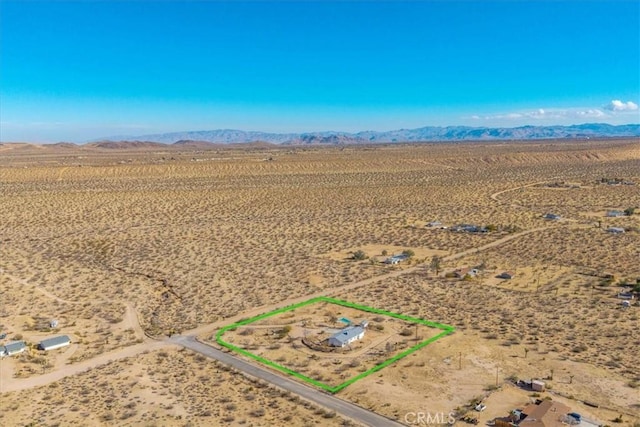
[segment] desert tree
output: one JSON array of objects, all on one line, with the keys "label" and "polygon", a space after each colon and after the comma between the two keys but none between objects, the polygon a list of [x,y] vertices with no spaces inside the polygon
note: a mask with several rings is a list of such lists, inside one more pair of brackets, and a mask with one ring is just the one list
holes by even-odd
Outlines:
[{"label": "desert tree", "polygon": [[437,277],[441,269],[442,258],[436,255],[434,255],[431,260],[430,265],[430,269],[434,271]]}]

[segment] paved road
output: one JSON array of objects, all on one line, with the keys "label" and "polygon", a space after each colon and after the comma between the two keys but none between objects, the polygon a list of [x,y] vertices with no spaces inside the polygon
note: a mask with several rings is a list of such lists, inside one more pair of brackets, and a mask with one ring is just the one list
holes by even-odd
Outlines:
[{"label": "paved road", "polygon": [[314,402],[343,416],[368,426],[403,426],[401,424],[356,405],[343,400],[337,397],[302,384],[287,377],[275,374],[261,367],[243,360],[231,354],[222,351],[198,341],[192,336],[186,336],[180,335],[167,339],[169,343],[180,345],[206,356],[231,366],[249,375],[266,381],[280,388],[291,392],[309,401]]}]

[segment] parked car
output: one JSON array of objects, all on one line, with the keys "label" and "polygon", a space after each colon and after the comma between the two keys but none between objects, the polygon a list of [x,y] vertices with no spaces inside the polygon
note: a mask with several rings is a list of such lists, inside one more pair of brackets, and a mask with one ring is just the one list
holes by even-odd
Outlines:
[{"label": "parked car", "polygon": [[481,412],[485,410],[486,409],[486,405],[479,403],[481,404],[478,404],[475,408],[476,411]]}]

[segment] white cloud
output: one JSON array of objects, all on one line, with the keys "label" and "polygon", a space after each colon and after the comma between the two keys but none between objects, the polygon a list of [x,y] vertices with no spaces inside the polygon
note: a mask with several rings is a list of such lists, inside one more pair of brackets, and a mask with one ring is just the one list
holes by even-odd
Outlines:
[{"label": "white cloud", "polygon": [[606,109],[612,111],[616,112],[627,111],[634,111],[638,110],[638,105],[631,101],[624,102],[620,100],[613,100],[605,106]]},{"label": "white cloud", "polygon": [[569,108],[563,109],[553,108],[549,109],[539,108],[534,110],[496,114],[495,115],[473,116],[475,118],[481,118],[485,120],[503,120],[512,121],[533,120],[537,121],[552,120],[557,120],[564,121],[574,119],[583,119],[608,117],[611,116],[600,109],[594,108],[588,108],[584,109],[576,108]]},{"label": "white cloud", "polygon": [[586,117],[590,118],[605,117],[606,115],[604,112],[598,109],[589,109],[587,110],[580,110],[575,112],[576,115],[580,117]]}]

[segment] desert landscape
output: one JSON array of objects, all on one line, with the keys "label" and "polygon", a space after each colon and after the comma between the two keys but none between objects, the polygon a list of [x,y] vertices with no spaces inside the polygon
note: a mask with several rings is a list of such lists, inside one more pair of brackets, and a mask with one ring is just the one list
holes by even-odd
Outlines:
[{"label": "desert landscape", "polygon": [[[358,425],[355,420],[168,341],[171,336],[190,335],[214,347],[216,330],[237,321],[322,295],[455,327],[455,332],[340,390],[336,396],[402,424],[411,424],[405,414],[418,411],[453,413],[461,419],[481,400],[488,403],[480,422],[499,417],[539,396],[557,399],[603,426],[640,427],[640,261],[640,142],[636,139],[305,146],[188,144],[163,146],[142,143],[60,144],[0,144],[0,337],[0,345],[24,340],[26,350],[0,359],[0,425]],[[335,385],[381,361],[367,349],[390,354],[436,332],[344,308],[311,306],[230,332],[229,341],[276,361],[290,363],[310,376]],[[339,319],[369,320],[371,332],[348,353],[316,353],[301,341],[311,333],[326,338],[340,327]],[[48,352],[37,348],[43,338],[68,335],[71,345]],[[515,386],[518,379],[545,381],[546,392],[535,394]],[[395,264],[389,259],[404,252],[407,256]],[[626,213],[608,217],[610,210]]]}]

